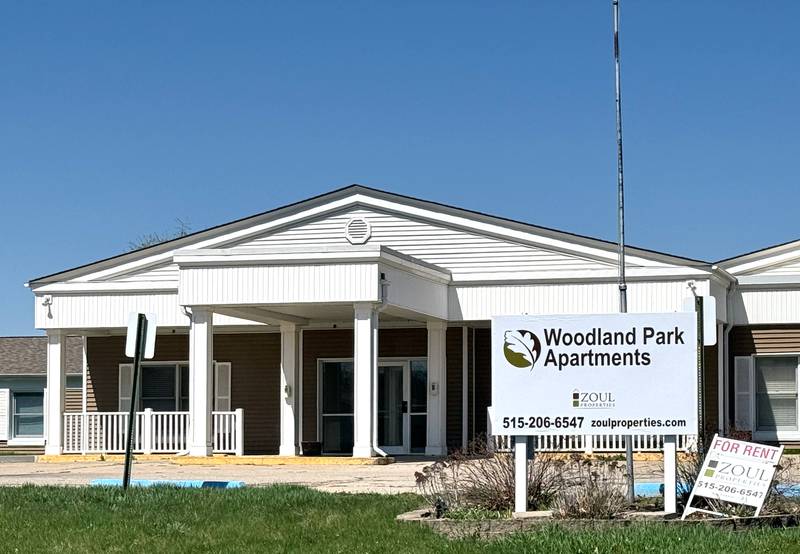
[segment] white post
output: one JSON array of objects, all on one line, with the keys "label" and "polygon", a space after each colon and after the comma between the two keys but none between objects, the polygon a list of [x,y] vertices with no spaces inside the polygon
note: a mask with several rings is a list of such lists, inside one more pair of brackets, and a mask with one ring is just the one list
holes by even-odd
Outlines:
[{"label": "white post", "polygon": [[193,308],[189,334],[190,342],[190,434],[189,455],[194,456],[210,456],[213,451],[212,431],[213,379],[213,313],[207,308]]},{"label": "white post", "polygon": [[235,425],[236,433],[235,456],[244,456],[244,422],[243,409],[239,408],[235,410]]},{"label": "white post", "polygon": [[281,363],[280,398],[279,402],[280,410],[280,439],[279,456],[296,456],[298,452],[296,429],[296,402],[297,392],[295,387],[297,370],[297,357],[298,333],[294,324],[281,324]]},{"label": "white post", "polygon": [[84,410],[81,414],[81,454],[86,455],[88,448],[88,413]]},{"label": "white post", "polygon": [[677,444],[676,435],[666,435],[663,442],[664,446],[664,510],[666,514],[671,514],[676,513],[677,509]]},{"label": "white post", "polygon": [[427,406],[427,441],[425,453],[430,456],[439,456],[447,454],[446,441],[446,388],[445,384],[446,374],[446,321],[428,321],[427,326],[428,333],[427,348],[428,391]]},{"label": "white post", "polygon": [[153,436],[152,413],[152,408],[145,408],[143,418],[143,430],[141,438],[142,442],[142,449],[144,454],[152,454]]},{"label": "white post", "polygon": [[528,442],[526,436],[514,436],[514,469],[515,490],[514,513],[521,513],[527,511],[527,499],[528,495],[527,484],[527,450]]},{"label": "white post", "polygon": [[369,303],[356,303],[354,307],[354,440],[353,457],[369,457],[373,456],[372,439],[372,404],[373,400],[372,387],[373,366],[377,349],[377,333],[374,332],[377,327],[377,316],[374,305]]},{"label": "white post", "polygon": [[63,419],[65,390],[66,356],[66,336],[59,330],[47,331],[47,421],[45,455],[58,455],[62,453],[63,437]]}]

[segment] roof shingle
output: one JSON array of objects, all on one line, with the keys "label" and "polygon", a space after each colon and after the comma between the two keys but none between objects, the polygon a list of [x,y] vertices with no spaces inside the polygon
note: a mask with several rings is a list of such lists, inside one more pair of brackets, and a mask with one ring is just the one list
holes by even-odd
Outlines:
[{"label": "roof shingle", "polygon": [[[28,336],[26,337],[0,337],[0,375],[46,375],[47,361],[47,336]],[[82,374],[82,337],[66,337],[66,352],[67,374]]]}]

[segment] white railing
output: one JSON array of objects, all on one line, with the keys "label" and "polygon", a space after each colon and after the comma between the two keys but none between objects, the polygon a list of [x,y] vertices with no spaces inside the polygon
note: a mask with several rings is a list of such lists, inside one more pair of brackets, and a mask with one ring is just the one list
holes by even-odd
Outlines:
[{"label": "white railing", "polygon": [[214,452],[235,454],[240,456],[243,455],[243,418],[240,413],[241,409],[234,412],[213,412],[213,446]]},{"label": "white railing", "polygon": [[[64,413],[64,442],[63,449],[65,453],[121,453],[125,452],[129,415],[125,412]],[[137,412],[134,427],[134,452],[146,454],[155,453],[176,453],[188,450],[191,426],[189,412],[157,412],[147,409],[142,412]],[[239,409],[234,411],[212,413],[213,452],[243,455],[244,434],[243,429],[244,421],[243,410]]]},{"label": "white railing", "polygon": [[[626,448],[624,435],[541,435],[535,437],[534,450],[540,452],[572,452],[595,453],[624,452]],[[632,435],[632,446],[634,452],[659,452],[663,450],[663,443],[664,435]],[[492,431],[491,413],[487,410],[487,445],[492,450],[500,452],[510,452],[513,447],[511,435],[494,435]],[[696,435],[677,435],[677,451],[685,451],[693,449],[696,445]]]}]

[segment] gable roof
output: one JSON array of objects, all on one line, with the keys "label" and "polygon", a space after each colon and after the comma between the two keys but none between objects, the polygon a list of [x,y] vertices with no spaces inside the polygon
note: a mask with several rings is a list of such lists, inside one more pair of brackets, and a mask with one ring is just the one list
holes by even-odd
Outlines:
[{"label": "gable roof", "polygon": [[[70,269],[32,279],[27,285],[36,286],[77,277],[183,248],[204,240],[243,230],[330,203],[361,195],[376,200],[382,200],[433,211],[442,214],[469,219],[473,221],[494,225],[513,231],[537,234],[539,236],[614,253],[617,247],[615,242],[540,226],[431,201],[425,200],[355,184],[307,199],[193,233],[161,243],[86,264]],[[707,262],[626,245],[626,252],[630,255],[638,256],[659,262],[694,267],[710,270],[711,264]]]},{"label": "gable roof", "polygon": [[[0,337],[0,375],[46,375],[47,363],[47,336],[23,336],[21,337]],[[82,374],[82,339],[78,337],[67,337],[66,344],[66,368],[67,374]]]}]

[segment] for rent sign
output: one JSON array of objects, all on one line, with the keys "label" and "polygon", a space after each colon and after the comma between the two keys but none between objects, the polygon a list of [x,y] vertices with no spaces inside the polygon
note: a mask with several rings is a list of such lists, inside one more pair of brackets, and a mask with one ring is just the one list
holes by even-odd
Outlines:
[{"label": "for rent sign", "polygon": [[492,318],[492,384],[493,428],[497,433],[513,435],[558,434],[672,434],[695,433],[697,429],[697,348],[696,317],[695,313],[661,313],[546,316],[505,316]]},{"label": "for rent sign", "polygon": [[783,448],[725,438],[715,435],[696,481],[683,517],[695,511],[706,511],[690,507],[695,496],[698,496],[756,507],[756,515],[760,511],[770,487],[776,467],[780,460]]}]

